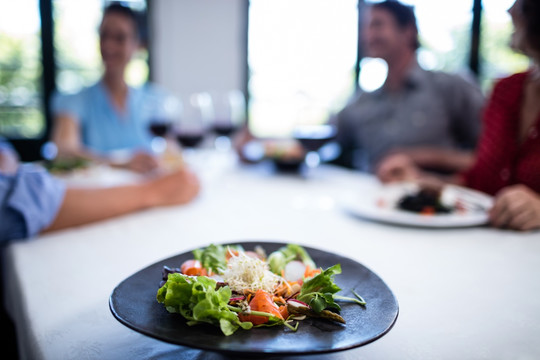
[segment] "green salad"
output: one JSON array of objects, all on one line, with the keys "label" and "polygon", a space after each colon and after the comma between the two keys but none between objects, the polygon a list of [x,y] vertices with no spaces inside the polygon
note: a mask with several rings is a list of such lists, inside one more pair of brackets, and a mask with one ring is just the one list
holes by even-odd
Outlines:
[{"label": "green salad", "polygon": [[228,336],[240,329],[247,330],[264,326],[283,326],[293,331],[297,330],[300,321],[308,317],[346,324],[346,320],[339,314],[341,308],[339,301],[353,302],[363,306],[365,302],[357,293],[351,290],[355,297],[346,297],[337,294],[342,290],[335,282],[335,276],[341,274],[341,264],[336,264],[326,269],[318,268],[304,248],[295,244],[289,244],[266,256],[266,252],[260,247],[252,251],[246,251],[240,246],[225,246],[213,244],[205,248],[193,250],[193,258],[184,261],[179,268],[164,267],[162,281],[156,295],[157,301],[163,304],[167,312],[179,314],[186,319],[189,326],[204,323],[219,327],[224,335]]}]

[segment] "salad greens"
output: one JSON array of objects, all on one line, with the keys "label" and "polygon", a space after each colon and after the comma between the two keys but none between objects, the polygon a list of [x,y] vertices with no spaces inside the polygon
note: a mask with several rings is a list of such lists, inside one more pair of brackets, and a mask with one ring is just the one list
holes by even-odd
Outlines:
[{"label": "salad greens", "polygon": [[301,288],[300,293],[297,298],[300,301],[307,303],[314,311],[318,313],[327,308],[332,308],[337,310],[341,310],[340,306],[334,300],[334,294],[340,291],[342,289],[334,283],[334,276],[341,273],[341,268],[340,264],[337,264],[323,271],[312,278],[304,282]]},{"label": "salad greens", "polygon": [[[233,269],[238,276],[252,273],[255,263],[263,261],[266,267],[265,273],[280,279],[273,290],[263,290],[254,282],[250,281],[239,289],[231,286],[234,276],[230,279],[231,283],[217,282],[214,278],[206,276],[187,276],[180,267],[174,271],[167,267],[162,274],[162,282],[156,296],[157,301],[163,304],[168,312],[181,314],[190,326],[201,323],[208,323],[219,327],[225,336],[233,334],[240,328],[247,330],[256,327],[283,325],[296,332],[299,320],[306,316],[326,319],[342,323],[346,322],[339,314],[341,308],[337,301],[342,300],[364,305],[365,301],[353,290],[354,298],[337,295],[342,289],[334,282],[335,276],[341,273],[341,264],[336,264],[326,269],[318,268],[304,248],[298,245],[290,244],[272,252],[268,258],[244,258],[252,260],[245,262],[229,262],[231,256],[244,251],[240,245],[226,246],[212,244],[204,248],[197,249],[192,252],[195,260],[199,261],[205,273],[226,276]],[[303,262],[306,266],[318,273],[312,277],[305,277],[299,282],[290,282],[278,275],[282,273],[288,263],[295,260]],[[292,283],[298,287],[292,290]],[[296,326],[290,324],[295,320]],[[186,263],[194,260],[188,259]]]},{"label": "salad greens", "polygon": [[307,303],[317,314],[326,309],[334,309],[340,312],[341,308],[340,305],[335,300],[344,300],[354,302],[360,305],[366,305],[365,301],[353,289],[352,292],[358,298],[353,298],[336,295],[341,289],[334,281],[334,276],[341,273],[341,268],[340,264],[336,264],[303,283],[299,295],[297,296],[297,300]]},{"label": "salad greens", "polygon": [[158,302],[163,303],[168,311],[172,313],[179,313],[188,320],[187,324],[191,326],[201,322],[208,323],[219,326],[225,335],[231,335],[240,327],[247,330],[253,327],[252,322],[241,322],[235,312],[229,309],[229,301],[231,297],[231,289],[227,286],[216,289],[216,280],[207,277],[201,276],[194,278],[178,273],[169,274],[167,282],[158,290],[157,297]]},{"label": "salad greens", "polygon": [[215,273],[217,274],[222,273],[227,269],[226,253],[228,248],[236,250],[242,250],[241,246],[230,246],[226,247],[219,245],[212,244],[202,249],[197,249],[192,251],[195,259],[200,261],[203,267],[210,273]]},{"label": "salad greens", "polygon": [[312,269],[316,269],[316,265],[304,248],[298,245],[294,244],[289,244],[281,248],[276,251],[272,252],[269,256],[267,260],[271,271],[276,274],[280,274],[284,270],[286,265],[290,262],[297,259],[301,261]]}]

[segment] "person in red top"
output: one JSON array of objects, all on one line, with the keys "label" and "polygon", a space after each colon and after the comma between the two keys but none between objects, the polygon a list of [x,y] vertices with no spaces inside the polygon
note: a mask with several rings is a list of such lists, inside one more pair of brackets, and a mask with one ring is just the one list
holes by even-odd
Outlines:
[{"label": "person in red top", "polygon": [[[490,221],[493,226],[521,230],[530,230],[540,228],[540,48],[540,2],[536,0],[517,0],[509,10],[515,30],[512,36],[512,48],[530,57],[532,64],[528,71],[515,74],[500,80],[495,85],[483,116],[483,131],[476,152],[476,157],[474,166],[462,173],[443,180],[473,188],[495,196],[494,206],[490,211]],[[433,183],[433,175],[421,172],[405,154],[395,154],[382,161],[377,171],[377,175],[381,181],[386,182],[409,180],[413,178]]]},{"label": "person in red top", "polygon": [[[476,160],[474,166],[462,175],[464,184],[492,195],[496,195],[502,189],[512,185],[521,184],[540,194],[540,113],[532,114],[527,114],[523,106],[527,99],[527,89],[530,85],[530,79],[534,74],[532,70],[527,72],[516,74],[501,80],[495,86],[484,116],[484,129],[476,154]],[[538,106],[540,101],[536,96]],[[536,104],[528,104],[532,107]]]}]

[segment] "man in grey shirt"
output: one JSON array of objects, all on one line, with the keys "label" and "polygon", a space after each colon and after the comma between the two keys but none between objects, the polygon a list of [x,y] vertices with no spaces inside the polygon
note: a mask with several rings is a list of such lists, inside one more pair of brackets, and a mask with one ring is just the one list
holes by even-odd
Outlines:
[{"label": "man in grey shirt", "polygon": [[[383,58],[388,64],[388,77],[381,88],[371,93],[361,93],[332,119],[338,127],[337,139],[343,151],[337,162],[343,165],[374,173],[381,162],[386,162],[397,153],[404,153],[422,168],[447,172],[456,172],[468,167],[472,161],[472,155],[480,130],[480,120],[484,97],[479,88],[458,75],[422,70],[416,61],[416,50],[419,46],[416,22],[413,8],[395,1],[387,1],[371,5],[367,12],[364,33],[364,41],[368,56]],[[437,170],[431,167],[437,163]]]}]

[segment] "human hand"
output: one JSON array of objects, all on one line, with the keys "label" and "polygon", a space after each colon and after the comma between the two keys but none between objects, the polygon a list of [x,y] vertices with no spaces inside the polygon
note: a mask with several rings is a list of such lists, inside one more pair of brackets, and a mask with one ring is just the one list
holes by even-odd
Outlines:
[{"label": "human hand", "polygon": [[376,171],[376,175],[382,183],[407,181],[416,180],[420,175],[420,171],[410,156],[400,153],[394,153],[396,154],[391,154],[382,159],[377,166]]},{"label": "human hand", "polygon": [[186,169],[181,169],[165,175],[161,175],[148,181],[145,185],[145,195],[148,196],[148,205],[152,207],[156,206],[175,205],[187,203],[196,197],[200,190],[200,185],[197,176],[192,172]]},{"label": "human hand", "polygon": [[0,150],[0,173],[7,174],[7,175],[16,173],[19,165],[19,160],[17,154],[10,149],[4,148]]},{"label": "human hand", "polygon": [[145,152],[138,152],[126,163],[122,166],[128,169],[138,173],[147,173],[152,171],[158,168],[159,164],[157,159],[152,155]]},{"label": "human hand", "polygon": [[503,189],[496,195],[494,205],[489,213],[489,218],[492,225],[496,227],[525,231],[540,228],[540,195],[524,185],[514,185]]}]

